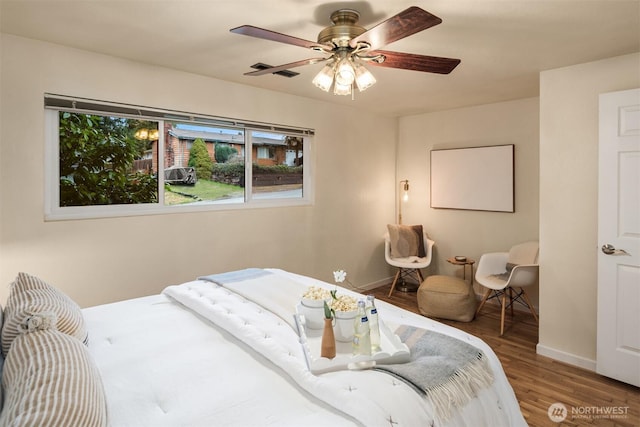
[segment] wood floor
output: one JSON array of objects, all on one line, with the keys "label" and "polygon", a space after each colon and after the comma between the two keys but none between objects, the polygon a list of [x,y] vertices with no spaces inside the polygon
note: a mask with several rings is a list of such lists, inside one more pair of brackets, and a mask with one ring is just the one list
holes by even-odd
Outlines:
[{"label": "wood floor", "polygon": [[[535,353],[538,340],[538,328],[533,316],[529,313],[516,311],[513,320],[507,315],[504,335],[499,337],[500,312],[498,307],[488,303],[473,321],[468,323],[437,319],[443,322],[481,338],[494,350],[502,364],[519,402],[522,413],[530,426],[574,426],[587,425],[640,427],[640,389],[599,375],[593,372],[562,363]],[[370,291],[379,299],[418,313],[416,293],[395,291],[391,298],[386,297],[391,287],[387,285]],[[549,406],[554,403],[563,403],[568,410],[569,416],[560,424],[551,421],[547,413]],[[587,414],[596,411],[611,411],[613,407],[627,413],[616,418]],[[578,415],[572,415],[573,410],[582,412]]]}]

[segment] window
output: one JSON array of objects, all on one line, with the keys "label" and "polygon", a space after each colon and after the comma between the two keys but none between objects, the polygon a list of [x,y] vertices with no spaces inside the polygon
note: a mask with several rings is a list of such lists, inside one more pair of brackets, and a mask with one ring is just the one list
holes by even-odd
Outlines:
[{"label": "window", "polygon": [[258,123],[240,123],[223,119],[142,108],[48,95],[45,99],[47,131],[46,219],[88,218],[92,217],[271,206],[287,206],[311,203],[311,182],[310,163],[312,131]]},{"label": "window", "polygon": [[263,146],[261,147],[257,147],[257,154],[258,159],[269,159],[273,158],[273,152],[270,148],[270,147]]}]

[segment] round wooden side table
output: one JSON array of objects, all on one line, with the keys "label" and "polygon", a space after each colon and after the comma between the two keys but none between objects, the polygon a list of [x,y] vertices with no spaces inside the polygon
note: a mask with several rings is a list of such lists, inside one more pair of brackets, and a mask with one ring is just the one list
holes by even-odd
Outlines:
[{"label": "round wooden side table", "polygon": [[467,257],[464,261],[460,261],[455,258],[455,257],[451,257],[447,259],[447,263],[448,262],[455,265],[459,265],[463,267],[463,280],[466,280],[466,266],[470,264],[470,281],[472,285],[473,283],[473,265],[475,264],[475,260],[468,258]]}]

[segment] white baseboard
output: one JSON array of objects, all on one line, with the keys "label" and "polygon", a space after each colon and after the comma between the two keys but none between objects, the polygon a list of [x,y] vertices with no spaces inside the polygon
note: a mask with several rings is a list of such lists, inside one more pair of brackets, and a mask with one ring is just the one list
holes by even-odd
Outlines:
[{"label": "white baseboard", "polygon": [[393,280],[393,276],[391,276],[391,277],[379,280],[378,281],[365,284],[353,289],[354,291],[359,292],[365,290],[370,290],[386,285],[390,284]]},{"label": "white baseboard", "polygon": [[[559,350],[538,343],[536,346],[536,353],[543,356],[571,365],[595,372],[596,370],[596,361]],[[391,277],[360,286],[358,290],[369,290],[389,284],[394,279]],[[516,305],[513,305],[515,309],[525,312],[530,312],[527,308]],[[493,304],[500,305],[495,299],[487,302],[489,304]],[[476,294],[478,301],[482,298],[482,294]],[[534,307],[537,313],[537,307]]]},{"label": "white baseboard", "polygon": [[549,347],[543,345],[538,343],[536,347],[536,353],[571,365],[595,372],[596,370],[596,361]]}]

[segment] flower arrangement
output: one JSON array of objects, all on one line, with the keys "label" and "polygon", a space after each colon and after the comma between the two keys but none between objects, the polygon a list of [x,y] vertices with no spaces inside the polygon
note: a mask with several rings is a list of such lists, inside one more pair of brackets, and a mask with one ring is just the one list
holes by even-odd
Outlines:
[{"label": "flower arrangement", "polygon": [[353,287],[347,278],[347,273],[343,270],[338,270],[333,272],[336,288],[331,291],[332,300],[331,301],[331,311],[335,319],[335,340],[342,342],[350,342],[353,340],[354,326],[354,322],[357,310],[357,300],[353,296],[347,295],[337,295],[338,289],[337,284],[345,282],[349,284],[349,287]]},{"label": "flower arrangement", "polygon": [[[333,311],[341,311],[345,312],[357,310],[357,301],[353,296],[343,295],[337,296],[337,289],[330,291],[332,299],[331,307]],[[342,283],[346,281],[350,285],[352,284],[346,279],[347,273],[343,270],[338,270],[333,272],[334,278],[335,283]]]},{"label": "flower arrangement", "polygon": [[[309,286],[302,296],[303,304],[308,307],[323,308],[325,319],[334,319],[336,312],[343,312],[347,313],[357,310],[357,299],[348,295],[337,295],[338,288],[330,290],[317,286]],[[336,284],[345,282],[351,285],[346,277],[347,273],[343,270],[338,270],[333,272]]]},{"label": "flower arrangement", "polygon": [[[333,272],[334,277],[334,281],[337,283],[341,283],[345,281],[346,279],[347,273],[343,270],[338,270]],[[351,283],[348,281],[347,279],[347,283]]]}]

